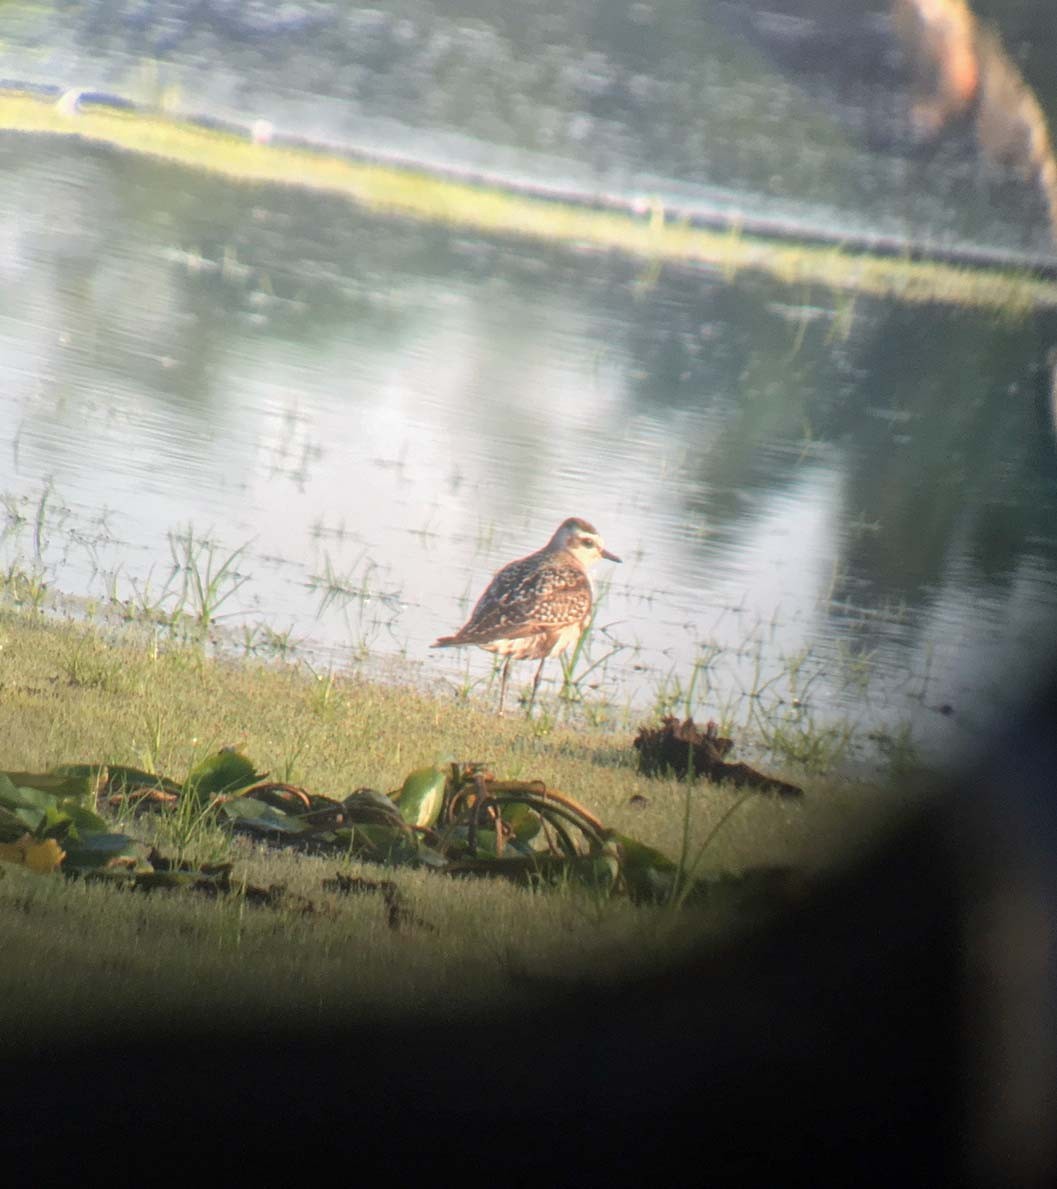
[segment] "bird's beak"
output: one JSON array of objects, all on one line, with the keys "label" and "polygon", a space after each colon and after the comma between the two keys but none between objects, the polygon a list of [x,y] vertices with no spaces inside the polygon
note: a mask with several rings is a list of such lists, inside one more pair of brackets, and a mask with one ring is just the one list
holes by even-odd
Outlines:
[{"label": "bird's beak", "polygon": [[621,563],[622,559],[604,548],[601,551],[601,557],[614,562]]}]

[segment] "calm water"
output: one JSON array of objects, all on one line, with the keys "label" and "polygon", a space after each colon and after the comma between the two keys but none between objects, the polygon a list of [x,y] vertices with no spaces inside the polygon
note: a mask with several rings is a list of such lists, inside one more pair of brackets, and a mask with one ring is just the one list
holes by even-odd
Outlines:
[{"label": "calm water", "polygon": [[9,522],[4,561],[32,561],[35,505],[50,484],[41,548],[50,579],[67,592],[158,597],[172,566],[168,533],[187,526],[217,542],[218,558],[245,544],[237,571],[249,579],[223,606],[235,626],[267,627],[324,649],[335,664],[402,656],[410,678],[452,688],[490,674],[486,653],[428,651],[430,640],[457,627],[494,568],[542,544],[565,515],[591,518],[625,564],[599,568],[604,592],[592,657],[593,701],[644,710],[701,662],[699,712],[745,715],[744,693],[763,689],[762,707],[780,719],[853,719],[865,728],[913,719],[916,736],[955,749],[1002,713],[1048,649],[1057,612],[1057,483],[1035,372],[1053,328],[942,309],[914,309],[789,292],[757,280],[731,284],[705,271],[668,269],[657,279],[621,259],[459,237],[443,230],[369,218],[339,202],[281,189],[238,187],[105,151],[7,138],[1,144],[0,418]]}]

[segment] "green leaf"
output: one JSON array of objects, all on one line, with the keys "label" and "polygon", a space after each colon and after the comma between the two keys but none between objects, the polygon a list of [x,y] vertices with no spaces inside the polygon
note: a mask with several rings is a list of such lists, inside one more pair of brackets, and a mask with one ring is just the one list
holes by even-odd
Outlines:
[{"label": "green leaf", "polygon": [[345,797],[341,804],[348,816],[349,820],[357,824],[374,824],[403,827],[404,821],[399,809],[389,797],[372,789],[362,788]]},{"label": "green leaf", "polygon": [[448,866],[449,860],[439,852],[419,842],[415,848],[414,855],[414,862],[419,865],[440,870]]},{"label": "green leaf", "polygon": [[0,773],[0,807],[16,810],[20,808],[27,808],[36,810],[43,814],[58,804],[58,798],[52,793],[29,787],[16,787],[6,773]]},{"label": "green leaf", "polygon": [[42,825],[46,824],[47,818],[47,811],[34,809],[27,807],[20,807],[11,811],[13,817],[23,825],[23,832],[26,828],[35,834]]},{"label": "green leaf", "polygon": [[526,843],[536,836],[541,829],[542,823],[540,816],[536,811],[521,803],[514,802],[503,805],[501,815],[504,822],[513,830],[516,840],[522,843]]},{"label": "green leaf", "polygon": [[150,848],[125,834],[114,833],[92,834],[92,835],[64,844],[67,856],[63,866],[64,871],[90,872],[109,869],[130,874],[153,870],[148,858]]},{"label": "green leaf", "polygon": [[27,827],[30,831],[34,831],[41,818],[37,818],[36,823],[29,825],[18,813],[26,814],[32,811],[22,810],[16,811],[0,806],[0,843],[9,843],[18,840],[27,832]]},{"label": "green leaf", "polygon": [[626,835],[613,831],[610,836],[622,849],[625,867],[651,867],[657,870],[675,873],[678,864],[662,852]]},{"label": "green leaf", "polygon": [[154,789],[161,789],[167,792],[179,794],[182,790],[182,786],[164,776],[128,766],[112,765],[108,767],[107,788],[111,793],[119,795],[143,788]]},{"label": "green leaf", "polygon": [[[55,792],[31,786],[14,787],[7,773],[0,776],[0,814],[5,812],[37,835],[65,836],[72,826],[75,836],[107,832],[108,826],[104,819],[82,804],[83,788],[73,795],[58,796]],[[61,792],[66,792],[72,782],[68,779],[57,779],[53,787]],[[0,817],[0,832],[10,823],[10,818]]]},{"label": "green leaf", "polygon": [[77,763],[55,765],[51,768],[48,774],[64,779],[75,779],[96,782],[102,777],[106,777],[108,773],[114,771],[108,765],[100,763],[93,764]]},{"label": "green leaf", "polygon": [[411,825],[421,827],[430,827],[436,822],[442,806],[447,778],[447,770],[434,765],[416,770],[409,774],[396,798],[397,805],[404,820]]},{"label": "green leaf", "polygon": [[239,797],[221,804],[220,809],[221,816],[243,828],[252,830],[265,834],[299,834],[311,830],[312,826],[296,817],[288,815],[281,810],[266,803],[249,797]]},{"label": "green leaf", "polygon": [[15,787],[6,774],[0,774],[0,829],[9,841],[13,830],[17,832],[16,836],[29,831],[34,834],[67,820],[57,810],[57,800],[52,794],[36,789]]},{"label": "green leaf", "polygon": [[72,799],[66,799],[59,803],[58,809],[70,822],[79,837],[83,837],[97,833],[106,833],[109,829],[109,825],[105,819]]},{"label": "green leaf", "polygon": [[677,864],[662,852],[623,834],[612,832],[611,839],[619,845],[622,855],[621,870],[628,893],[632,900],[642,903],[663,901],[668,899],[674,887],[677,871]]},{"label": "green leaf", "polygon": [[130,766],[97,764],[65,764],[54,767],[49,775],[87,782],[94,788],[102,777],[109,793],[120,795],[142,788],[161,788],[168,792],[179,793],[182,787],[166,777]]},{"label": "green leaf", "polygon": [[184,785],[184,792],[203,802],[222,794],[231,794],[258,782],[264,774],[256,772],[253,763],[246,757],[233,749],[222,749],[198,763],[189,774]]},{"label": "green leaf", "polygon": [[373,824],[357,824],[347,829],[343,828],[334,831],[335,841],[359,857],[376,862],[397,865],[418,863],[419,851],[414,837],[402,822],[396,826]]},{"label": "green leaf", "polygon": [[100,769],[94,767],[83,774],[66,774],[58,772],[40,773],[17,772],[11,771],[4,773],[16,787],[31,788],[50,793],[59,799],[73,799],[80,801],[94,797],[97,783],[96,775]]}]

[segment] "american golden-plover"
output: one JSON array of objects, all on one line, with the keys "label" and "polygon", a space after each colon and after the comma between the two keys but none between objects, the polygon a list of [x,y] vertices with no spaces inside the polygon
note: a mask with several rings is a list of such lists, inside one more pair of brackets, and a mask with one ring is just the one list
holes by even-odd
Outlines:
[{"label": "american golden-plover", "polygon": [[533,683],[529,706],[533,705],[545,660],[562,652],[583,633],[591,617],[593,593],[587,570],[601,558],[620,563],[621,559],[606,549],[595,527],[580,518],[566,518],[543,549],[501,567],[479,599],[468,621],[456,634],[439,638],[431,647],[475,645],[504,657],[498,713],[502,714],[511,659],[541,659]]}]

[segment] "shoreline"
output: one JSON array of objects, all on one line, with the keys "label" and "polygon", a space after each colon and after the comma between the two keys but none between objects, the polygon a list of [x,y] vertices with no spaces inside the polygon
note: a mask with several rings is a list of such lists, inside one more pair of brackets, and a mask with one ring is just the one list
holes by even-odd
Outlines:
[{"label": "shoreline", "polygon": [[[0,989],[9,1018],[54,1037],[71,1017],[94,1029],[120,1028],[130,1014],[142,1021],[240,996],[249,1014],[297,1012],[306,993],[323,1020],[350,1002],[383,1012],[439,1008],[472,980],[483,997],[519,995],[523,977],[617,977],[631,959],[663,965],[687,945],[749,927],[776,908],[768,896],[672,911],[670,906],[637,905],[572,885],[539,892],[492,879],[456,879],[421,868],[393,868],[339,855],[314,856],[248,841],[202,819],[130,811],[113,826],[172,857],[198,864],[233,863],[233,880],[283,890],[273,906],[253,907],[236,894],[212,896],[163,889],[150,895],[0,863],[0,941],[5,953]],[[262,773],[337,798],[365,785],[389,793],[413,770],[451,758],[487,763],[500,779],[541,780],[595,812],[606,825],[672,857],[701,850],[700,878],[718,879],[780,869],[793,873],[783,898],[823,871],[843,867],[924,799],[916,787],[854,784],[835,776],[812,778],[801,799],[745,794],[732,786],[641,775],[629,739],[561,726],[539,736],[522,717],[500,720],[479,705],[441,701],[409,688],[382,686],[354,676],[322,679],[290,666],[206,658],[199,649],[95,628],[0,608],[0,731],[6,743],[0,769],[37,773],[68,763],[126,764],[180,778],[207,755],[235,745]],[[330,890],[335,874],[371,889],[382,875],[407,908],[399,928],[389,925],[380,895],[342,895]]]},{"label": "shoreline", "polygon": [[140,108],[121,96],[4,81],[0,83],[0,132],[72,139],[166,160],[180,167],[202,169],[243,183],[291,186],[341,197],[369,212],[466,229],[485,235],[534,239],[564,245],[570,250],[617,251],[645,261],[650,266],[703,267],[719,271],[729,279],[740,273],[762,273],[792,287],[819,283],[832,289],[912,303],[938,303],[1001,310],[1011,316],[1057,307],[1057,261],[898,241],[888,237],[851,237],[768,218],[748,219],[740,210],[667,208],[656,195],[633,201],[612,195],[572,193],[471,170],[439,169],[404,159],[277,136],[270,125],[245,127],[208,117],[178,116]]}]

